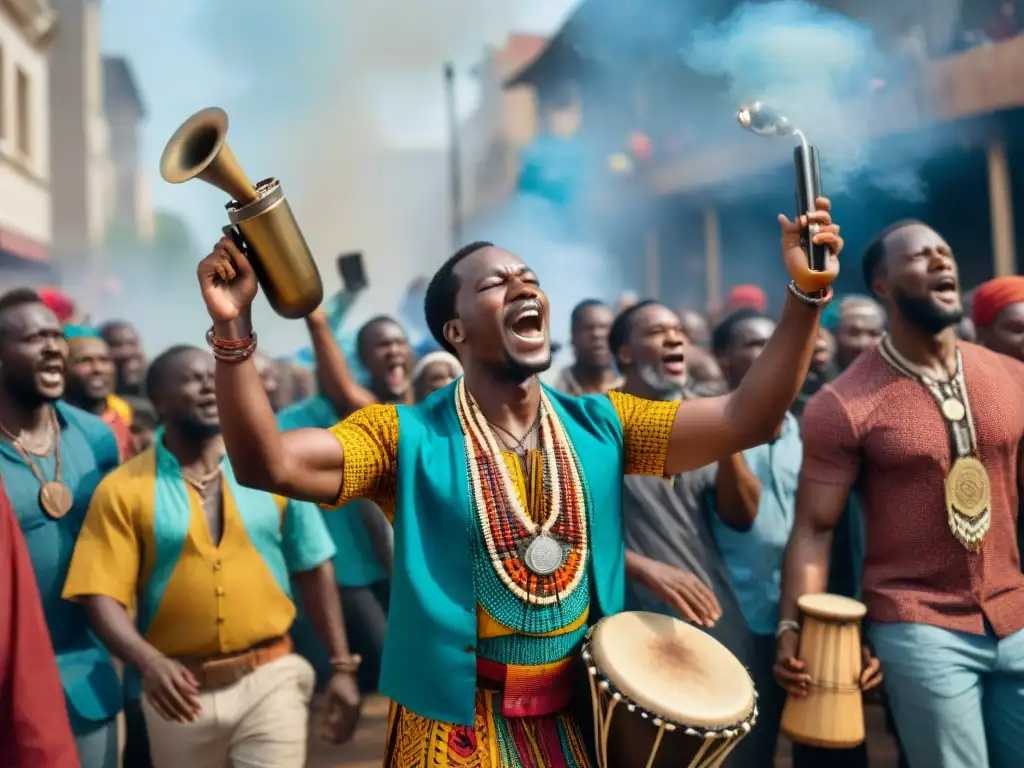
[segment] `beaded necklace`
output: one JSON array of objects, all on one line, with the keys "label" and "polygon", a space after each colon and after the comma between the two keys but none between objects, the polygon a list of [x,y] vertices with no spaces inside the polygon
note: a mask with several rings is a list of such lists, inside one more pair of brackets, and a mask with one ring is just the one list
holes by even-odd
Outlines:
[{"label": "beaded necklace", "polygon": [[[548,606],[557,604],[573,593],[585,575],[588,546],[587,515],[588,499],[578,458],[546,395],[541,393],[538,439],[544,468],[544,484],[539,523],[531,518],[519,497],[494,435],[461,379],[456,390],[457,412],[466,441],[467,465],[472,503],[490,565],[506,589],[520,600],[531,605]],[[546,548],[553,551],[557,547],[554,566],[528,567],[531,548],[542,539]]]}]

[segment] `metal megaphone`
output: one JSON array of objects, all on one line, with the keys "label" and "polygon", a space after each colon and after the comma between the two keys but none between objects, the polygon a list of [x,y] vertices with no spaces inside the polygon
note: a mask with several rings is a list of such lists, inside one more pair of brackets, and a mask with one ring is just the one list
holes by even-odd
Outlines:
[{"label": "metal megaphone", "polygon": [[307,316],[321,304],[323,297],[323,284],[316,264],[277,179],[268,177],[254,186],[238,163],[226,141],[228,116],[221,108],[211,107],[197,112],[180,126],[168,142],[161,157],[160,172],[166,182],[177,184],[197,177],[225,192],[231,199],[226,208],[231,226],[225,228],[250,260],[260,285],[275,312],[285,318],[295,319]]}]

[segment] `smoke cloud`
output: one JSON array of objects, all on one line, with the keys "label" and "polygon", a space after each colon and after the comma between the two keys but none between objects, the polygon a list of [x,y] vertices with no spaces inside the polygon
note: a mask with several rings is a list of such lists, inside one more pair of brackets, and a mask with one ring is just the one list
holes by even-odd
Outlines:
[{"label": "smoke cloud", "polygon": [[[236,84],[221,103],[233,118],[229,140],[239,160],[253,178],[278,175],[319,264],[328,294],[339,286],[334,259],[342,251],[363,250],[370,286],[353,311],[353,319],[393,310],[413,277],[430,272],[451,253],[448,195],[447,125],[443,71],[446,60],[455,63],[462,118],[474,108],[478,87],[470,71],[483,57],[486,44],[500,45],[509,31],[534,31],[534,27],[554,28],[573,0],[433,0],[419,4],[396,0],[308,0],[302,3],[282,3],[275,0],[205,0],[193,23],[199,40]],[[283,352],[306,344],[302,326],[274,318],[265,307],[259,307],[262,336]]]},{"label": "smoke cloud", "polygon": [[746,3],[735,10],[724,22],[700,24],[680,53],[685,64],[701,73],[726,77],[731,101],[736,105],[756,99],[771,105],[804,131],[809,141],[819,147],[822,160],[823,186],[831,195],[847,191],[854,180],[867,181],[894,197],[918,201],[926,192],[917,171],[931,148],[919,143],[916,152],[902,152],[900,157],[880,155],[877,147],[872,148],[866,111],[883,108],[887,77],[897,82],[906,74],[906,64],[880,50],[869,27],[837,12],[796,0],[783,0],[778,2]]}]

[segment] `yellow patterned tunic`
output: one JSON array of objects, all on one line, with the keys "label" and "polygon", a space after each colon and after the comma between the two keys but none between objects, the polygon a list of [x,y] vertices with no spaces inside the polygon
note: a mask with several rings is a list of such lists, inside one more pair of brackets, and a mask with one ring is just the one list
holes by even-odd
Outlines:
[{"label": "yellow patterned tunic", "polygon": [[[507,717],[502,715],[501,692],[481,689],[477,694],[477,716],[474,728],[427,720],[393,702],[389,718],[386,766],[390,768],[422,768],[448,766],[491,768],[582,768],[589,765],[588,751],[571,716],[565,711],[537,717]],[[337,504],[363,497],[376,503],[391,520],[396,510],[399,413],[394,405],[378,405],[361,409],[331,429],[344,447],[345,463],[342,491]],[[662,476],[671,428],[679,402],[650,401],[614,391],[608,395],[620,419],[623,433],[625,473]],[[531,471],[527,474],[518,456],[509,450],[502,454],[520,501],[535,520],[544,513],[538,502],[544,480],[536,454],[527,456]],[[543,636],[526,636],[515,627],[500,623],[478,605],[478,636],[484,649],[488,642],[514,637],[555,638],[579,631],[587,619],[587,612],[570,624]],[[530,680],[569,666],[572,651],[557,663],[526,666],[507,665],[508,683],[528,685]]]}]

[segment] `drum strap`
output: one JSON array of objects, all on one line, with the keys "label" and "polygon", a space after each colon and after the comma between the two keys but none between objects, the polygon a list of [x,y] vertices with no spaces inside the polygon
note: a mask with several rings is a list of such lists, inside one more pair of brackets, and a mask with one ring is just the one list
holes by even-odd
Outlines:
[{"label": "drum strap", "polygon": [[[599,768],[610,768],[608,761],[608,738],[616,706],[624,702],[619,694],[611,694],[607,683],[598,682],[595,674],[588,675],[591,692],[597,757]],[[730,737],[711,732],[705,734],[701,746],[687,768],[721,768],[725,760],[746,733],[744,729]],[[675,730],[677,727],[658,718],[654,718],[652,724],[659,728],[645,768],[652,768],[666,730]],[[641,713],[646,719],[650,719],[646,713]],[[602,712],[606,705],[607,710]]]}]

